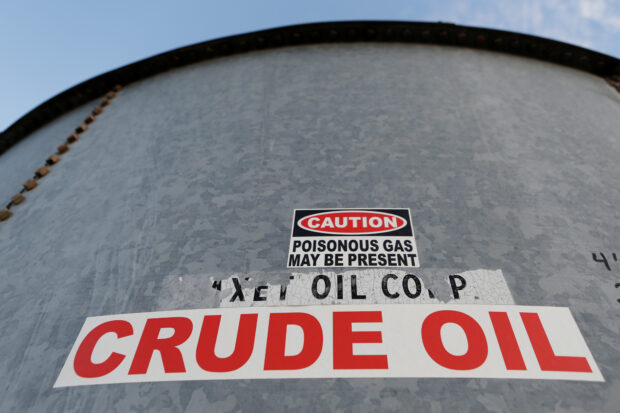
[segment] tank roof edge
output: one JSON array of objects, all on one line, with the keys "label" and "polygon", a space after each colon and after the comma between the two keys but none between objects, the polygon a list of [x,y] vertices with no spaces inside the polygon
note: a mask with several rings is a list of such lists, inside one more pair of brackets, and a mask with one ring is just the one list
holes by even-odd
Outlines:
[{"label": "tank roof edge", "polygon": [[456,46],[495,51],[533,58],[566,66],[594,74],[605,78],[620,77],[620,60],[611,56],[562,42],[530,35],[492,29],[457,25],[449,23],[382,21],[340,21],[287,26],[220,38],[175,49],[123,66],[80,83],[47,100],[20,118],[0,134],[0,155],[31,133],[65,113],[104,94],[118,84],[125,86],[131,83],[171,69],[205,60],[247,52],[282,47],[329,43],[364,42],[412,43]]}]

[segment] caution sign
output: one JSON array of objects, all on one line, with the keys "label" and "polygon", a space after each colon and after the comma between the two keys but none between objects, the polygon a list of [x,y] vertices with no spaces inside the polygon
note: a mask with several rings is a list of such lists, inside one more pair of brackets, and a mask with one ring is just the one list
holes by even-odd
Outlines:
[{"label": "caution sign", "polygon": [[209,309],[114,315],[87,318],[54,386],[59,387],[114,383],[192,380],[325,378],[348,377],[415,377],[533,379],[605,381],[568,308],[504,305],[393,305],[319,306]]},{"label": "caution sign", "polygon": [[298,209],[294,211],[293,223],[287,264],[288,268],[366,267],[373,268],[389,267],[410,268],[420,267],[409,208],[395,209]]}]

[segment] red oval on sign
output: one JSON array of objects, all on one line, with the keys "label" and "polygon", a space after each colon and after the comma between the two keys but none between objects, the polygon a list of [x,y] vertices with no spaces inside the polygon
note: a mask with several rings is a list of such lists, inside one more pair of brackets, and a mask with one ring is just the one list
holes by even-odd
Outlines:
[{"label": "red oval on sign", "polygon": [[375,211],[344,210],[342,211],[332,211],[319,213],[307,216],[301,219],[297,222],[298,226],[309,231],[328,234],[357,235],[375,234],[394,231],[407,226],[407,221],[403,218],[393,214]]}]

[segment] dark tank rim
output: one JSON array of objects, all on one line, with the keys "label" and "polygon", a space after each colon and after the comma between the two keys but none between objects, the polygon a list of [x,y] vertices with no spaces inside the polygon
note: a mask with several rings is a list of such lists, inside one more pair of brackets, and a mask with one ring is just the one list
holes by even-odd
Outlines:
[{"label": "dark tank rim", "polygon": [[288,26],[227,37],[199,43],[162,53],[99,75],[70,88],[44,102],[20,118],[0,134],[0,155],[39,128],[75,108],[103,95],[117,85],[126,85],[171,69],[202,61],[246,52],[284,47],[328,43],[376,42],[391,43],[412,43],[456,46],[494,51],[533,58],[566,66],[606,78],[620,77],[620,60],[611,56],[562,42],[530,35],[498,30],[457,25],[448,23],[382,21],[342,21]]}]

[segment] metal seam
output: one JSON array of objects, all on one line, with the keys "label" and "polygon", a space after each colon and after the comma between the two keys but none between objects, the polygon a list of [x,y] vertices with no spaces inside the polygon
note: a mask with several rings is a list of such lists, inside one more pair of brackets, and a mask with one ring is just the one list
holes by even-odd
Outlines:
[{"label": "metal seam", "polygon": [[20,191],[16,193],[6,205],[4,209],[0,209],[0,222],[8,220],[13,215],[12,208],[26,201],[26,197],[22,194],[33,190],[37,187],[40,180],[51,172],[50,168],[60,162],[61,156],[70,150],[70,146],[79,140],[80,136],[86,132],[90,124],[92,124],[103,111],[103,108],[109,105],[110,101],[115,98],[117,93],[122,89],[122,85],[116,85],[111,91],[107,92],[101,101],[84,120],[81,124],[76,127],[74,132],[67,137],[64,143],[57,147],[57,151],[48,157],[43,166],[37,168],[32,178],[27,180]]}]

